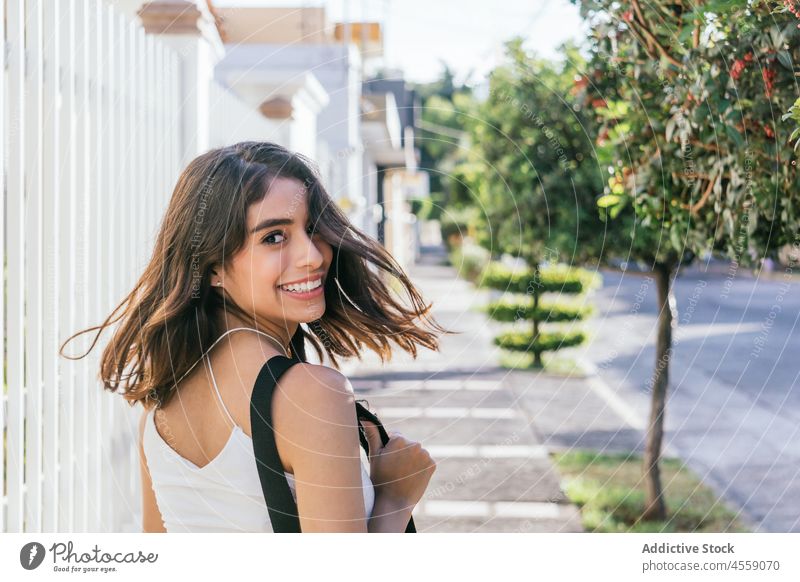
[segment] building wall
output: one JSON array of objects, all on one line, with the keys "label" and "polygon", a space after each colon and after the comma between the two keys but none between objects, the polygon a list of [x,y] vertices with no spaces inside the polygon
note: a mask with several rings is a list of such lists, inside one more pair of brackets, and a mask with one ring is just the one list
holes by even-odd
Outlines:
[{"label": "building wall", "polygon": [[324,184],[334,199],[347,197],[357,205],[364,206],[362,176],[363,168],[362,163],[363,153],[359,129],[360,125],[359,101],[361,88],[360,63],[359,53],[355,47],[335,44],[297,44],[288,46],[275,44],[249,44],[230,48],[227,59],[235,54],[237,66],[274,71],[297,71],[297,75],[307,71],[312,73],[329,95],[329,103],[318,113],[316,134],[319,141],[324,142],[329,154],[329,183]]},{"label": "building wall", "polygon": [[318,44],[330,42],[333,37],[333,25],[327,21],[325,7],[264,7],[254,8],[232,7],[220,7],[215,10],[222,19],[222,28],[226,43],[234,44],[243,43],[265,43],[288,44],[300,42]]}]

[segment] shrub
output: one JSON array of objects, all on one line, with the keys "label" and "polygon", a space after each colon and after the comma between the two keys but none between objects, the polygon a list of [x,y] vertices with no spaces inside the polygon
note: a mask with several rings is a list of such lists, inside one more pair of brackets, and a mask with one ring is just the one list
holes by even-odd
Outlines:
[{"label": "shrub", "polygon": [[492,319],[503,322],[529,321],[532,327],[527,331],[508,331],[497,336],[493,342],[502,348],[514,352],[525,352],[533,355],[533,367],[543,367],[542,353],[579,345],[586,340],[585,333],[578,331],[563,332],[554,330],[544,331],[539,328],[545,324],[580,321],[592,313],[591,307],[566,305],[554,300],[542,301],[543,294],[566,294],[577,295],[600,285],[601,279],[599,275],[590,271],[565,265],[550,265],[533,269],[529,267],[511,267],[499,262],[494,261],[489,263],[483,271],[480,283],[482,287],[498,289],[512,295],[491,303],[483,309]]}]

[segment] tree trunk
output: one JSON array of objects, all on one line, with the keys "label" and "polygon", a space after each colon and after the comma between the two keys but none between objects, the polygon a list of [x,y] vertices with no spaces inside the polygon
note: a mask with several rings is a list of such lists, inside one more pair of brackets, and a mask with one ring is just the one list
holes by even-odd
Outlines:
[{"label": "tree trunk", "polygon": [[666,518],[666,507],[664,502],[659,463],[663,439],[665,406],[669,377],[669,366],[672,355],[672,330],[676,316],[675,298],[673,293],[672,280],[675,273],[675,264],[656,263],[653,270],[658,292],[658,330],[656,344],[656,365],[652,381],[651,406],[650,416],[647,432],[644,459],[644,472],[646,487],[646,503],[641,520],[662,520]]},{"label": "tree trunk", "polygon": [[[539,290],[540,286],[540,274],[539,265],[537,264],[534,269],[533,301],[534,311],[532,322],[533,329],[532,330],[532,345],[535,345],[539,337],[539,327],[540,323],[536,312],[539,306],[540,300],[540,294]],[[534,357],[533,366],[537,368],[542,368],[543,364],[540,351],[534,351]]]}]

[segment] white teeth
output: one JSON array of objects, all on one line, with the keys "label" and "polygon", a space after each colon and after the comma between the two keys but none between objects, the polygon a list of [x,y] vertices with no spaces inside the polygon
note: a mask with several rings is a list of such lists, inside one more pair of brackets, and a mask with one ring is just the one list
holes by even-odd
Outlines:
[{"label": "white teeth", "polygon": [[307,292],[316,288],[322,284],[321,278],[317,280],[309,283],[305,282],[298,284],[294,284],[286,286],[281,286],[281,288],[288,291],[301,292]]}]

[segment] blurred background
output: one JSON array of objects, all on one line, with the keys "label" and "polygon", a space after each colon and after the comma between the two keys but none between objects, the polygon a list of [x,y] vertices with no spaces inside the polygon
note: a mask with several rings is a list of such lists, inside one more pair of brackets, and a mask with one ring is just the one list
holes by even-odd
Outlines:
[{"label": "blurred background", "polygon": [[391,428],[425,444],[439,467],[414,515],[419,531],[561,532],[566,531],[800,531],[800,395],[798,391],[800,218],[797,169],[799,7],[795,1],[537,0],[503,2],[175,0],[4,0],[2,122],[4,299],[0,313],[3,359],[2,531],[139,531],[141,518],[136,422],[140,413],[101,389],[97,376],[99,350],[76,362],[57,357],[58,347],[74,331],[102,322],[130,290],[150,256],[155,235],[178,175],[190,160],[209,149],[247,140],[273,141],[313,159],[329,193],[354,224],[386,247],[433,304],[436,318],[458,334],[442,337],[441,349],[381,361],[371,352],[341,364],[359,395]]}]

